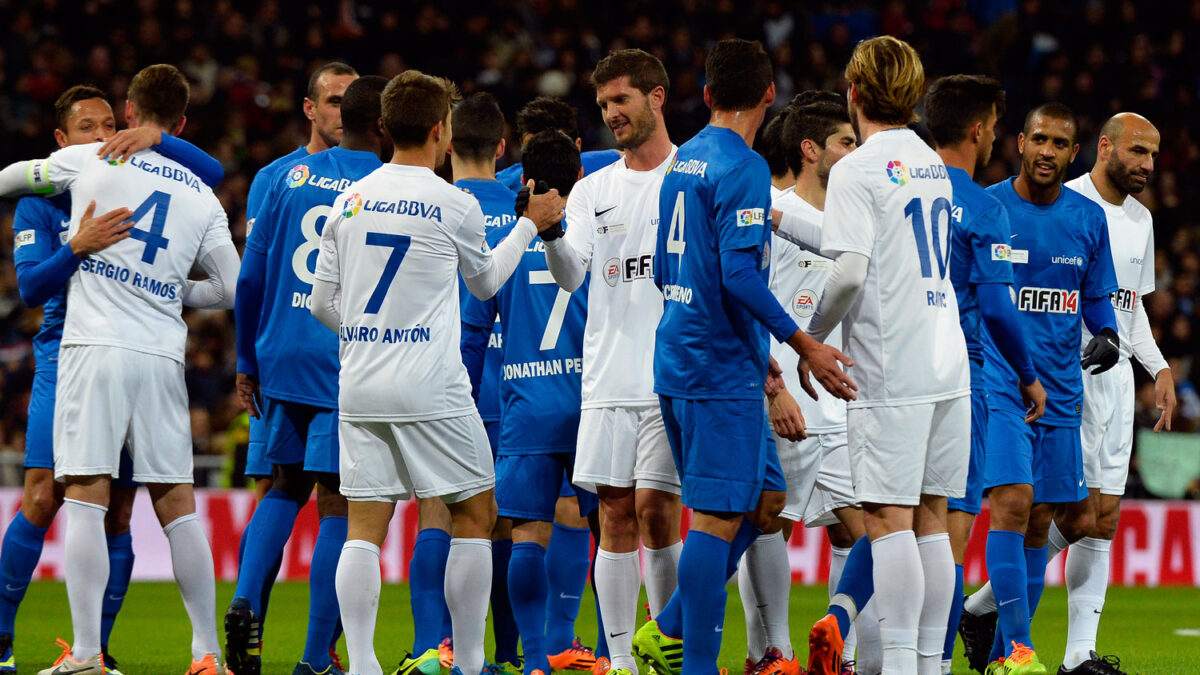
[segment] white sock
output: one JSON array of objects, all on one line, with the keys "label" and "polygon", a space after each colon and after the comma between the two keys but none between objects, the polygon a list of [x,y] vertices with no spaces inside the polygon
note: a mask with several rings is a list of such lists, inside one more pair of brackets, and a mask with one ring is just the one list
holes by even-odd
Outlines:
[{"label": "white sock", "polygon": [[1069,547],[1070,543],[1065,537],[1059,529],[1056,523],[1052,520],[1048,531],[1047,552],[1047,562],[1051,561],[1060,553]]},{"label": "white sock", "polygon": [[455,665],[464,673],[479,673],[485,664],[484,641],[491,586],[492,572],[491,541],[485,538],[452,538],[445,574],[445,596],[452,620],[455,657]]},{"label": "white sock", "polygon": [[644,548],[645,560],[644,579],[651,616],[656,617],[664,608],[677,587],[677,570],[683,542],[676,543],[660,549]]},{"label": "white sock", "polygon": [[765,642],[768,647],[778,648],[786,659],[792,659],[794,655],[789,633],[789,620],[788,616],[791,572],[785,541],[781,531],[758,536],[747,550],[744,557],[757,602],[757,606],[765,631]]},{"label": "white sock", "polygon": [[373,644],[381,587],[380,548],[371,543],[363,540],[349,540],[344,544],[338,563],[335,578],[335,585],[341,616],[350,666],[349,671],[358,675],[382,675],[383,670],[376,656]]},{"label": "white sock", "polygon": [[920,615],[917,647],[919,675],[941,675],[943,653],[948,619],[953,599],[955,571],[953,554],[947,532],[920,537],[916,540],[924,577],[924,599]]},{"label": "white sock", "polygon": [[617,553],[598,548],[594,564],[595,586],[601,613],[604,619],[611,668],[625,668],[636,673],[637,664],[632,655],[631,648],[637,620],[637,604],[641,582],[637,551]]},{"label": "white sock", "polygon": [[952,660],[944,659],[941,663],[941,675],[951,675],[952,667]]},{"label": "white sock", "polygon": [[925,593],[924,574],[914,532],[910,530],[902,530],[881,537],[871,542],[873,559],[874,601],[879,616],[882,651],[882,674],[887,675],[911,675],[917,672],[917,646],[921,609]]},{"label": "white sock", "polygon": [[737,581],[745,619],[747,639],[747,658],[755,663],[761,660],[765,652],[766,646],[766,632],[758,608],[758,600],[751,582],[749,567],[744,553],[738,566]]},{"label": "white sock", "polygon": [[1105,599],[1109,576],[1111,541],[1087,537],[1074,543],[1067,558],[1065,572],[1065,581],[1068,591],[1068,633],[1063,665],[1069,669],[1074,668],[1090,657],[1089,651],[1095,650],[1098,627]]},{"label": "white sock", "polygon": [[163,530],[169,542],[173,570],[193,632],[191,649],[193,661],[201,661],[206,654],[213,654],[217,662],[221,662],[221,651],[216,622],[214,565],[211,547],[196,513],[192,513],[181,517],[164,526]]},{"label": "white sock", "polygon": [[828,582],[828,596],[832,600],[839,582],[851,549],[831,546],[831,558]]},{"label": "white sock", "polygon": [[975,616],[981,616],[998,611],[994,595],[989,581],[974,593],[968,596],[964,604],[964,610]]},{"label": "white sock", "polygon": [[857,650],[855,671],[867,675],[876,675],[882,671],[882,646],[875,600],[871,599],[851,626],[850,637],[857,639]]},{"label": "white sock", "polygon": [[103,597],[109,574],[109,561],[104,526],[107,507],[66,498],[63,507],[66,520],[64,543],[64,573],[74,636],[71,657],[80,663],[100,653],[100,634]]}]

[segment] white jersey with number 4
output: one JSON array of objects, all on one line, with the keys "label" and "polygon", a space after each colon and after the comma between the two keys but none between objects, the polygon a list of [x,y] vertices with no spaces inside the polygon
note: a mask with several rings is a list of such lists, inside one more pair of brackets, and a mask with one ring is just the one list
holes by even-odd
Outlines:
[{"label": "white jersey with number 4", "polygon": [[187,328],[181,316],[183,294],[191,268],[217,247],[232,244],[226,213],[212,191],[191,170],[150,150],[137,153],[124,163],[110,163],[96,156],[101,143],[64,147],[46,159],[30,165],[29,185],[37,192],[71,192],[72,208],[69,238],[78,232],[82,215],[94,199],[96,218],[115,208],[126,207],[133,210],[131,236],[83,260],[69,283],[62,345],[106,345],[162,356],[183,362]]},{"label": "white jersey with number 4", "polygon": [[849,407],[890,406],[934,402],[966,395],[970,390],[968,359],[954,291],[949,280],[952,186],[942,159],[911,130],[900,128],[877,132],[831,169],[823,223],[822,254],[834,259],[841,252],[857,253],[870,257],[865,284],[843,322],[844,350],[855,363],[848,371],[860,388]]},{"label": "white jersey with number 4", "polygon": [[565,239],[587,263],[591,275],[583,350],[582,408],[659,405],[653,387],[653,359],[656,329],[663,311],[662,294],[653,283],[653,262],[659,218],[658,197],[663,178],[672,163],[677,148],[673,146],[666,160],[650,171],[629,170],[623,158],[583,178],[574,187],[567,202]]},{"label": "white jersey with number 4", "polygon": [[[1155,290],[1155,254],[1152,215],[1146,207],[1134,198],[1127,196],[1121,205],[1112,204],[1101,197],[1088,173],[1064,184],[1098,204],[1105,212],[1113,261],[1119,289],[1110,295],[1117,320],[1120,358],[1127,361],[1132,355],[1131,325],[1136,301]],[[1081,348],[1091,340],[1092,335],[1084,324]]]},{"label": "white jersey with number 4", "polygon": [[[778,236],[772,236],[769,288],[776,298],[794,319],[801,330],[806,330],[817,307],[832,265],[831,260],[805,250]],[[800,406],[809,434],[846,432],[846,403],[823,391],[818,391],[818,401],[813,401],[801,388],[798,371],[799,357],[788,344],[773,341],[772,354],[782,369],[785,385]],[[773,207],[800,216],[819,225],[822,220],[822,213],[790,189],[782,192],[773,191]],[[842,330],[839,324],[825,340],[829,344],[840,345],[842,341]]]},{"label": "white jersey with number 4", "polygon": [[460,334],[459,269],[467,279],[483,273],[494,263],[484,241],[484,216],[477,200],[423,167],[386,164],[354,184],[334,202],[323,231],[315,278],[340,285],[340,327],[339,416],[348,421],[423,421],[466,415],[475,410],[469,378],[459,350]]}]

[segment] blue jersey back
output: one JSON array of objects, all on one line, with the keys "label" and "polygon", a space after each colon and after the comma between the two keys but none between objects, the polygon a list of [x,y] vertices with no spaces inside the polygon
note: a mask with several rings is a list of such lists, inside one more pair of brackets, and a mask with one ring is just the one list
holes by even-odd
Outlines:
[{"label": "blue jersey back", "polygon": [[[454,185],[476,197],[479,202],[485,218],[485,226],[488,231],[507,225],[514,224],[518,219],[514,210],[516,194],[496,180],[468,178],[455,181]],[[502,330],[500,323],[494,323],[485,354],[477,407],[483,422],[495,422],[501,420],[499,384],[501,361]],[[464,313],[468,300],[471,296],[460,276],[460,295]]]},{"label": "blue jersey back", "polygon": [[[613,163],[619,159],[621,155],[618,150],[601,150],[597,151],[588,151],[581,153],[581,160],[583,171],[585,176]],[[523,170],[522,164],[518,162],[497,172],[496,176],[497,180],[514,192],[519,191],[523,186],[521,181]]]},{"label": "blue jersey back", "polygon": [[[484,327],[491,325],[498,313],[503,327],[502,368],[499,387],[502,412],[498,455],[520,455],[575,452],[581,405],[582,346],[586,315],[587,281],[571,294],[559,288],[548,269],[543,241],[535,239],[528,247],[513,275],[492,299],[483,302],[471,296],[465,304],[462,320],[470,325]],[[490,246],[496,246],[512,231],[513,223],[488,231],[487,238]]]},{"label": "blue jersey back", "polygon": [[338,337],[319,323],[310,313],[312,287],[321,234],[331,205],[353,183],[378,168],[382,164],[375,153],[333,148],[304,158],[301,162],[277,172],[258,212],[245,247],[267,257],[263,309],[259,322],[255,347],[261,391],[274,398],[328,408],[338,407]]},{"label": "blue jersey back", "polygon": [[729,129],[708,126],[680,148],[674,163],[663,180],[659,203],[660,218],[654,263],[655,275],[665,296],[664,312],[657,329],[654,362],[655,391],[660,394],[687,399],[754,399],[762,397],[770,344],[767,330],[738,302],[723,296],[720,252],[752,248],[761,258],[760,272],[766,284],[769,262],[770,172],[764,159],[748,147],[742,138]]},{"label": "blue jersey back", "polygon": [[246,236],[249,237],[253,227],[254,220],[262,206],[264,200],[274,182],[274,178],[282,171],[290,170],[294,166],[309,155],[306,146],[300,146],[295,150],[273,161],[259,170],[255,175],[248,192],[245,212],[248,225]]},{"label": "blue jersey back", "polygon": [[[1010,246],[1017,306],[1028,330],[1031,354],[1036,355],[1037,370],[1047,394],[1046,412],[1039,422],[1053,426],[1076,426],[1080,425],[1083,388],[1079,351],[1081,340],[1081,311],[1083,299],[1105,298],[1118,287],[1110,249],[1107,224],[1103,209],[1090,200],[1064,186],[1053,204],[1037,205],[1020,198],[1009,179],[986,189],[1007,209],[1011,228]],[[985,379],[989,392],[989,405],[1023,413],[1017,374],[1006,362],[990,337],[985,343]]]},{"label": "blue jersey back", "polygon": [[1007,212],[998,200],[973,181],[966,171],[958,168],[947,167],[953,187],[950,278],[957,297],[961,324],[971,364],[971,381],[973,387],[983,387],[983,374],[984,346],[982,336],[983,328],[979,302],[974,285],[986,283],[1013,284],[1012,264],[1009,258],[1010,228]]},{"label": "blue jersey back", "polygon": [[[17,238],[13,254],[15,267],[27,264],[39,264],[52,256],[66,244],[72,203],[68,192],[51,198],[27,197],[19,201],[14,215],[13,230]],[[57,360],[66,310],[66,287],[43,303],[43,321],[33,340],[33,347],[37,371],[57,369]],[[33,231],[32,235],[24,234]]]}]

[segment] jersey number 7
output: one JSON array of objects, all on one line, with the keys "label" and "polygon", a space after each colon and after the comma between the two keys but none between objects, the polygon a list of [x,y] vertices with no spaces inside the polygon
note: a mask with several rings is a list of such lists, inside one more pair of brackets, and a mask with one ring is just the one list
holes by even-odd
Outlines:
[{"label": "jersey number 7", "polygon": [[[545,327],[539,350],[550,350],[556,347],[570,299],[571,294],[560,287],[557,294]],[[549,270],[535,270],[529,272],[529,284],[557,284]]]},{"label": "jersey number 7", "polygon": [[365,245],[371,246],[390,247],[392,251],[385,264],[378,282],[368,301],[364,311],[368,314],[377,314],[380,309],[394,278],[411,243],[411,236],[371,232],[366,233]]}]

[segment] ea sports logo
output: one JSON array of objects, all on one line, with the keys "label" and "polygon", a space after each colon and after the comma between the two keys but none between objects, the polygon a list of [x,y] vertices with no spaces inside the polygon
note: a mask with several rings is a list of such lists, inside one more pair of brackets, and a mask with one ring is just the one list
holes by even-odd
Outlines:
[{"label": "ea sports logo", "polygon": [[359,193],[355,193],[348,197],[342,211],[342,215],[347,218],[352,217],[358,213],[363,205],[363,201]]},{"label": "ea sports logo", "polygon": [[611,258],[604,263],[603,269],[605,282],[611,287],[615,287],[620,279],[621,273],[621,264],[619,258]]},{"label": "ea sports logo", "polygon": [[818,296],[814,291],[807,289],[800,289],[793,297],[791,303],[791,309],[796,316],[803,318],[811,317],[815,312],[817,306]]},{"label": "ea sports logo", "polygon": [[310,174],[309,169],[306,165],[301,164],[296,166],[288,173],[287,184],[289,188],[295,188],[304,184],[307,180]]},{"label": "ea sports logo", "polygon": [[902,163],[898,160],[888,161],[886,169],[889,179],[895,184],[903,186],[909,181],[908,174]]}]

